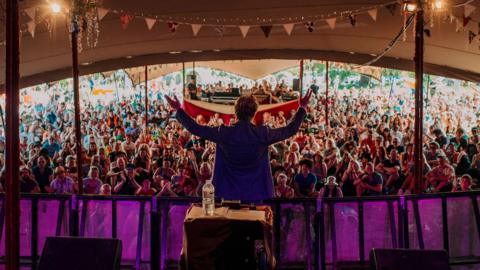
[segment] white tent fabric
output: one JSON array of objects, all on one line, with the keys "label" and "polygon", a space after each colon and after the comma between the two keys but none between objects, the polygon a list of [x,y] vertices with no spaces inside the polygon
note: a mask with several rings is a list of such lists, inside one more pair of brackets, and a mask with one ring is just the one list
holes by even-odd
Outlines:
[{"label": "white tent fabric", "polygon": [[[248,59],[312,59],[351,62],[357,64],[365,63],[381,52],[401,29],[404,21],[398,6],[393,17],[385,7],[378,8],[376,21],[366,12],[356,17],[356,26],[352,27],[348,18],[339,16],[341,12],[362,9],[391,2],[384,0],[295,0],[252,0],[232,1],[210,0],[161,1],[153,0],[103,0],[103,8],[111,10],[132,12],[147,17],[162,16],[163,20],[170,18],[181,19],[175,33],[171,32],[165,21],[158,21],[149,31],[144,18],[135,18],[124,31],[120,23],[119,14],[110,11],[100,23],[100,36],[98,45],[93,49],[84,45],[84,50],[79,56],[81,65],[80,74],[85,74],[141,65],[197,61]],[[480,51],[477,39],[469,44],[468,31],[478,31],[480,8],[475,9],[471,15],[472,21],[457,33],[455,20],[452,24],[448,18],[450,14],[462,19],[464,7],[451,7],[433,18],[434,27],[427,26],[431,31],[431,37],[425,40],[425,72],[480,82]],[[69,39],[65,18],[59,15],[55,22],[55,28],[50,33],[44,23],[37,24],[34,37],[25,30],[21,42],[21,66],[22,86],[70,77],[71,59]],[[414,50],[413,35],[411,27],[407,31],[405,43],[401,41],[374,65],[413,71],[413,56]],[[282,24],[301,21],[314,16],[318,18],[311,33],[300,23],[295,25],[291,35],[287,34]],[[43,8],[45,0],[30,0],[21,3],[22,11],[34,7]],[[21,27],[26,28],[31,19],[26,13],[21,12]],[[333,14],[337,17],[335,29],[331,29],[325,19]],[[264,34],[259,25],[274,25],[268,39]],[[207,24],[194,36],[190,25],[194,24]],[[238,25],[251,25],[244,39]],[[258,73],[257,66],[250,66],[248,72]],[[450,5],[463,4],[461,0],[448,1]],[[480,0],[474,0],[470,5],[480,7]],[[0,72],[0,84],[4,83],[4,72]],[[0,62],[4,70],[4,54]],[[224,26],[220,32],[217,26]]]}]

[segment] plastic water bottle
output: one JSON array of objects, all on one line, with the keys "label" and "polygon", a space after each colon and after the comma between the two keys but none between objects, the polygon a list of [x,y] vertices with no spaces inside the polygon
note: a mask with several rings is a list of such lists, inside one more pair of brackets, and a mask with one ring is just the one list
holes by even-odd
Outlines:
[{"label": "plastic water bottle", "polygon": [[215,188],[212,183],[212,180],[206,180],[206,183],[203,185],[202,190],[202,205],[204,212],[206,216],[213,216],[215,211]]}]

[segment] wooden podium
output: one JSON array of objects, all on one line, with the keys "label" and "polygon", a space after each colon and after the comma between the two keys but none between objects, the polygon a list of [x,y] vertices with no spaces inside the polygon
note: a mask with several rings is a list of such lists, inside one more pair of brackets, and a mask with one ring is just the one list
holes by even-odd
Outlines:
[{"label": "wooden podium", "polygon": [[216,269],[214,270],[227,269],[231,270],[240,269],[273,269],[275,265],[275,260],[272,253],[272,214],[271,209],[267,206],[246,207],[238,210],[230,209],[226,207],[216,207],[214,216],[205,216],[201,207],[193,204],[188,211],[184,223],[183,245],[180,262],[180,269],[198,270]]}]

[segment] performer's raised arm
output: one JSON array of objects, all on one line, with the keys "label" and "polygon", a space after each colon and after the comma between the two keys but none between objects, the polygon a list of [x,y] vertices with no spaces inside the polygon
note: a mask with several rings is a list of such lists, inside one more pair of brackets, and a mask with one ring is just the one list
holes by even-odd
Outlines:
[{"label": "performer's raised arm", "polygon": [[268,129],[267,140],[268,144],[272,144],[286,139],[292,136],[297,132],[301,125],[306,115],[306,109],[308,106],[309,101],[312,94],[311,88],[306,94],[300,101],[300,108],[299,108],[291,122],[286,125],[285,127],[272,129]]},{"label": "performer's raised arm", "polygon": [[175,95],[173,99],[166,95],[165,94],[165,98],[169,104],[176,112],[176,117],[179,122],[190,132],[195,135],[211,141],[216,142],[219,140],[218,131],[219,127],[214,127],[202,126],[197,123],[181,108],[181,104]]}]

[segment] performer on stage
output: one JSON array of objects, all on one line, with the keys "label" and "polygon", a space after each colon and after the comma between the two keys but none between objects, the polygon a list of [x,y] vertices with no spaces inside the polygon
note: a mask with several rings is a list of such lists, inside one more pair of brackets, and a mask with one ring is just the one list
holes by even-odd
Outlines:
[{"label": "performer on stage", "polygon": [[213,179],[217,197],[232,200],[257,201],[273,198],[273,183],[270,166],[268,146],[277,142],[287,139],[296,133],[305,117],[307,107],[312,93],[311,89],[300,101],[300,106],[293,119],[289,124],[281,128],[272,129],[265,126],[256,126],[251,123],[258,109],[258,103],[253,95],[245,95],[238,98],[235,104],[235,112],[238,122],[232,126],[209,127],[197,124],[182,108],[176,96],[173,99],[165,95],[167,101],[173,109],[177,111],[177,120],[191,133],[216,143],[216,149]]}]

